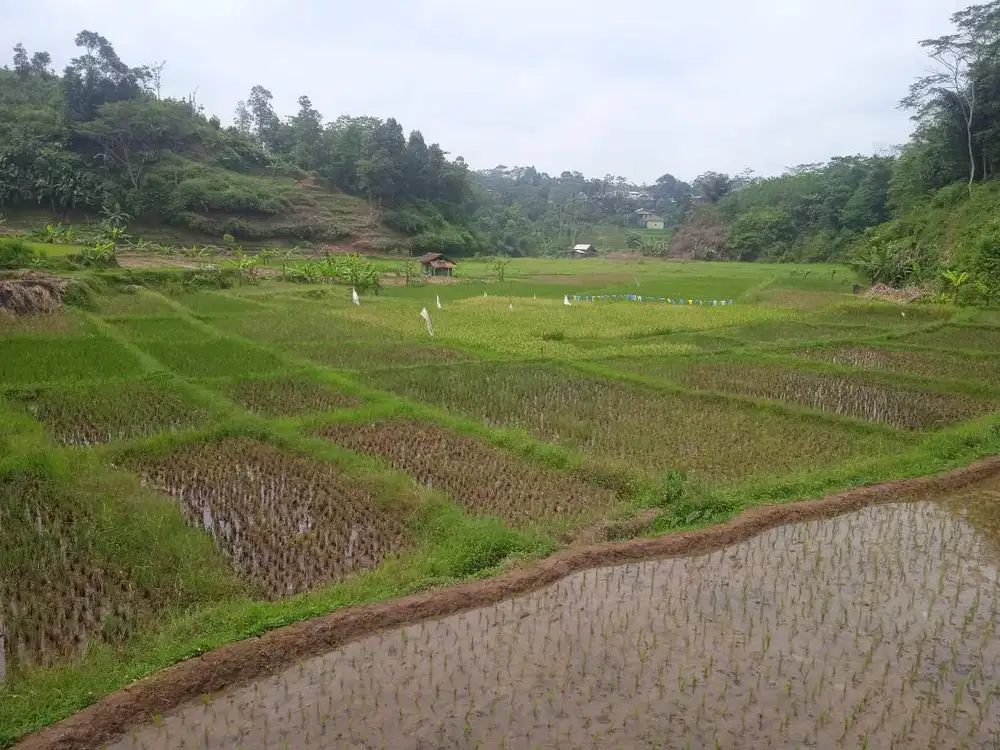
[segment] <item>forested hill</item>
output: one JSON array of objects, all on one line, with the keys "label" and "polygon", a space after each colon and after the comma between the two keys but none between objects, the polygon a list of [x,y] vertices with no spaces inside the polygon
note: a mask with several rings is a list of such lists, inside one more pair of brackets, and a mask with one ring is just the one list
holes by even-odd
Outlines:
[{"label": "forested hill", "polygon": [[328,124],[304,95],[294,116],[283,118],[273,111],[270,92],[257,85],[238,107],[235,126],[223,127],[217,116],[207,116],[193,100],[160,98],[162,67],[132,67],[119,58],[109,40],[87,30],[75,37],[79,53],[60,75],[51,68],[51,55],[15,47],[12,66],[0,69],[0,210],[12,215],[35,209],[56,215],[93,214],[114,205],[144,225],[165,225],[217,238],[230,234],[242,240],[275,239],[330,241],[367,238],[378,248],[402,237],[415,250],[477,251],[483,249],[481,238],[469,229],[473,194],[468,170],[461,158],[450,160],[438,144],[427,144],[418,130],[406,136],[398,122],[367,117],[341,117]]},{"label": "forested hill", "polygon": [[884,154],[844,156],[793,168],[775,177],[707,171],[688,183],[667,172],[651,184],[636,184],[620,176],[588,177],[574,170],[551,176],[532,167],[501,166],[475,171],[414,131],[407,136],[396,120],[343,116],[327,122],[304,95],[294,116],[281,117],[273,110],[271,93],[257,85],[237,108],[234,125],[226,127],[191,100],[161,98],[162,67],[129,67],[102,36],[85,30],[76,37],[79,53],[60,75],[52,70],[49,54],[16,48],[11,66],[0,69],[0,212],[96,213],[116,206],[143,226],[164,225],[217,238],[336,242],[366,239],[375,249],[516,255],[564,253],[576,242],[595,242],[601,251],[626,247],[666,257],[747,260],[848,260],[865,270],[875,282],[946,286],[950,294],[992,299],[1000,292],[1000,0],[954,13],[943,37],[917,42],[928,52],[928,73],[901,94],[900,105],[912,113],[916,127],[909,142]]}]

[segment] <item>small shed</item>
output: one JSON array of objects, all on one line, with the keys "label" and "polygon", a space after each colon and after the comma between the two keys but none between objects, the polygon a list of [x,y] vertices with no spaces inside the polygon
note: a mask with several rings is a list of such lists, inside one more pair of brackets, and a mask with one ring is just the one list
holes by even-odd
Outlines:
[{"label": "small shed", "polygon": [[571,257],[579,258],[588,257],[593,257],[597,255],[596,247],[592,244],[576,244],[571,251]]},{"label": "small shed", "polygon": [[452,276],[456,263],[442,254],[438,253],[426,253],[418,259],[424,273],[433,276]]},{"label": "small shed", "polygon": [[646,217],[645,224],[647,229],[663,230],[665,227],[664,219],[661,217],[654,214],[651,214]]}]

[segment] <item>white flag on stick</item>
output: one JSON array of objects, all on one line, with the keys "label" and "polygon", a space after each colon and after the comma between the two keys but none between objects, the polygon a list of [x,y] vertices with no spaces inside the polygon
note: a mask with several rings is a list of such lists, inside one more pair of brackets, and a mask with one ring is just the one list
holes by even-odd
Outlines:
[{"label": "white flag on stick", "polygon": [[434,330],[432,322],[429,313],[425,307],[421,311],[420,315],[425,321],[427,326],[428,334],[432,337],[434,337]]},{"label": "white flag on stick", "polygon": [[440,297],[438,294],[436,297],[436,305],[437,309],[442,309],[442,305],[441,302]]},{"label": "white flag on stick", "polygon": [[355,288],[352,287],[352,302],[356,305],[360,305],[360,301],[359,296]]},{"label": "white flag on stick", "polygon": [[569,300],[568,295],[564,295],[564,305],[568,306],[572,305],[571,304]]}]

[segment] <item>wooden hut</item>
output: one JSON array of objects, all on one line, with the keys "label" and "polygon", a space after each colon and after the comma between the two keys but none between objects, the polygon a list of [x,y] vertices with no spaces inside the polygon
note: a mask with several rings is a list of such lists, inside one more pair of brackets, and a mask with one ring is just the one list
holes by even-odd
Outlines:
[{"label": "wooden hut", "polygon": [[438,253],[426,253],[418,259],[425,274],[435,276],[452,276],[456,263],[442,254]]}]

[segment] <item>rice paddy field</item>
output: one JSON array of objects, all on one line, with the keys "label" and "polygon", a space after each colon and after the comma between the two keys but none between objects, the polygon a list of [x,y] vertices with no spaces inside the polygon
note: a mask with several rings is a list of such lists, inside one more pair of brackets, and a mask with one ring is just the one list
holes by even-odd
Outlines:
[{"label": "rice paddy field", "polygon": [[[107,727],[87,718],[110,693],[179,662],[319,616],[530,569],[565,551],[710,527],[757,506],[806,500],[863,485],[954,469],[1000,452],[999,319],[993,311],[877,302],[852,296],[853,274],[843,267],[612,260],[514,260],[500,283],[476,260],[452,283],[391,286],[352,305],[349,288],[266,281],[206,292],[169,285],[98,294],[93,308],[0,322],[0,746],[50,747],[45,727],[74,714],[81,739],[64,747],[165,748],[428,747],[913,747],[986,747],[1000,735],[994,627],[998,596],[1000,484],[991,479],[773,528],[695,554],[612,566],[600,556],[532,591],[350,639],[336,648],[268,657],[266,670],[242,671],[233,684],[210,680],[168,704],[151,703]],[[645,300],[577,299],[628,294]]]}]

